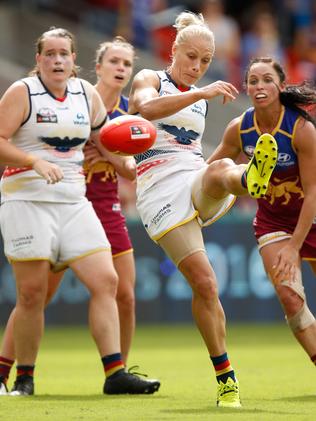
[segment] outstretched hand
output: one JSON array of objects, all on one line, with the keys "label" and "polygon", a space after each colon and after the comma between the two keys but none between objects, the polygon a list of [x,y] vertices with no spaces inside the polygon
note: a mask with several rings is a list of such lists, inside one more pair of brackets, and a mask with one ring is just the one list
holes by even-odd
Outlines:
[{"label": "outstretched hand", "polygon": [[214,98],[218,96],[223,96],[223,98],[222,103],[225,104],[229,102],[234,101],[239,93],[239,92],[235,86],[230,83],[223,81],[220,80],[200,88],[200,90],[202,94],[204,99],[210,99]]}]

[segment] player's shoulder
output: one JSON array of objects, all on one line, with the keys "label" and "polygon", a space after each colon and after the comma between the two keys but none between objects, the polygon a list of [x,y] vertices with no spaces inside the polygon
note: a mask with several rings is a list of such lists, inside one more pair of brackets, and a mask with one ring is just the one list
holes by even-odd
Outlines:
[{"label": "player's shoulder", "polygon": [[158,72],[155,70],[144,68],[145,69],[141,69],[136,75],[134,79],[135,80],[140,80],[138,81],[147,80],[159,80]]},{"label": "player's shoulder", "polygon": [[229,130],[238,130],[243,119],[243,114],[240,115],[234,118],[228,123],[227,128]]},{"label": "player's shoulder", "polygon": [[85,79],[80,78],[76,77],[77,78],[70,78],[68,82],[69,83],[76,84],[80,84],[83,88],[86,91],[90,92],[94,92],[95,91],[95,87],[88,81]]},{"label": "player's shoulder", "polygon": [[17,97],[21,98],[21,96],[27,96],[28,94],[28,88],[26,84],[25,84],[23,80],[18,80],[14,82],[13,82],[5,92],[3,96],[4,97]]}]

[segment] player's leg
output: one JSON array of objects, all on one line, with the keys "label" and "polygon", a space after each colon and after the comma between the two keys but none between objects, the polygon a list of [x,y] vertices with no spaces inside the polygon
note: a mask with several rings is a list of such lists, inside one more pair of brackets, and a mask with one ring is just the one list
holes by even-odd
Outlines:
[{"label": "player's leg", "polygon": [[88,289],[90,293],[89,316],[89,324],[91,332],[99,351],[103,364],[106,377],[103,392],[109,394],[148,394],[153,393],[159,389],[160,383],[155,380],[144,380],[125,371],[120,349],[120,332],[119,319],[116,298],[118,279],[112,260],[112,256],[110,251],[102,251],[81,258],[72,262],[70,266],[76,275],[84,284]]},{"label": "player's leg", "polygon": [[240,406],[239,392],[238,383],[226,352],[226,342],[225,315],[218,294],[217,280],[205,251],[201,230],[200,226],[195,219],[188,223],[178,227],[170,231],[159,240],[159,244],[178,267],[192,288],[192,311],[194,319],[203,338],[215,369],[218,383],[218,406],[236,407]]},{"label": "player's leg", "polygon": [[[310,340],[312,343],[308,345],[308,348],[304,346],[304,347],[306,351],[310,357],[313,363],[316,365],[316,351],[315,353],[316,347],[316,323],[313,323],[310,327],[310,334],[309,336]],[[309,261],[310,265],[313,271],[314,275],[316,275],[316,262],[314,261]]]},{"label": "player's leg", "polygon": [[117,301],[120,325],[120,337],[122,358],[126,366],[127,360],[135,330],[135,268],[134,255],[132,250],[131,250],[124,254],[113,256],[113,263],[119,279],[117,293]]},{"label": "player's leg", "polygon": [[8,320],[3,334],[1,347],[0,358],[0,395],[6,395],[8,391],[7,383],[9,378],[10,372],[15,360],[14,340],[13,333],[13,325],[14,321],[15,307],[11,313]]},{"label": "player's leg", "polygon": [[17,291],[17,300],[14,318],[14,346],[17,363],[17,376],[11,394],[16,395],[30,395],[34,393],[33,379],[35,364],[40,342],[43,333],[44,323],[44,310],[47,291],[48,275],[50,268],[50,264],[47,260],[39,261],[15,262],[11,263],[16,281]]},{"label": "player's leg", "polygon": [[[285,245],[288,239],[286,239],[273,243],[267,244],[261,248],[260,252],[262,257],[265,269],[272,282],[274,285],[277,295],[285,314],[289,326],[297,340],[301,345],[310,357],[316,357],[316,322],[313,315],[308,308],[302,282],[301,273],[300,262],[298,262],[298,268],[295,282],[290,283],[286,280],[276,283],[273,276],[273,266],[275,259],[275,257],[280,248]],[[312,267],[316,268],[315,263],[312,263]]]},{"label": "player's leg", "polygon": [[[14,363],[15,359],[14,339],[13,334],[14,323],[15,313],[15,307],[11,313],[7,322],[2,338],[0,353],[0,394],[5,394],[6,389],[6,385],[9,377],[10,371]],[[49,274],[48,287],[46,299],[45,304],[46,305],[50,302],[58,287],[62,279],[64,272],[55,273],[51,272]]]},{"label": "player's leg", "polygon": [[135,329],[135,294],[134,290],[135,284],[135,266],[133,248],[126,225],[125,219],[122,213],[118,211],[120,204],[116,203],[117,206],[113,206],[111,201],[110,207],[96,201],[93,206],[101,222],[111,246],[114,267],[118,276],[117,302],[120,324],[120,338],[122,358],[126,367],[127,361],[130,348]]},{"label": "player's leg", "polygon": [[226,158],[214,161],[210,164],[204,173],[200,184],[201,196],[205,195],[205,200],[210,199],[220,200],[231,194],[238,196],[243,195],[249,192],[250,196],[254,198],[259,198],[264,196],[267,190],[270,178],[277,161],[277,143],[271,135],[265,134],[259,137],[255,148],[253,157],[247,166],[243,164],[237,165],[230,159]]}]

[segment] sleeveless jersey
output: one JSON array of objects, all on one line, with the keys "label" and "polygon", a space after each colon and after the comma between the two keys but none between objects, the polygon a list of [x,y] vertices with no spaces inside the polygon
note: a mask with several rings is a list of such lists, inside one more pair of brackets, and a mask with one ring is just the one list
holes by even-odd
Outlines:
[{"label": "sleeveless jersey", "polygon": [[[137,169],[137,198],[136,205],[144,226],[149,235],[156,242],[169,231],[199,216],[199,213],[192,201],[192,186],[198,176],[208,166],[203,158],[201,142],[205,126],[205,118],[207,114],[207,102],[203,99],[192,104],[167,117],[158,119],[153,122],[157,130],[157,138],[152,148],[142,154],[136,155]],[[162,96],[182,93],[167,73],[163,71],[156,72],[160,79],[159,95]],[[209,219],[205,224],[199,220],[202,226],[208,224],[224,213],[228,208],[233,198],[229,197],[220,210],[216,211],[216,215],[210,214]],[[191,86],[190,90],[195,90],[195,86]]]},{"label": "sleeveless jersey", "polygon": [[[278,123],[272,133],[276,140],[278,145],[278,159],[276,167],[271,178],[269,187],[265,197],[258,200],[258,207],[254,223],[255,233],[258,238],[268,232],[285,231],[292,233],[296,225],[302,205],[304,196],[301,184],[297,155],[293,145],[293,141],[297,124],[300,117],[299,113],[289,108],[283,107]],[[252,107],[246,111],[242,117],[240,127],[240,136],[242,144],[242,149],[249,159],[252,157],[256,142],[261,133],[257,125],[254,109]]]},{"label": "sleeveless jersey", "polygon": [[[180,170],[185,170],[189,171],[199,168],[205,164],[202,153],[202,148],[201,141],[205,126],[205,118],[207,114],[207,102],[204,100],[200,100],[167,117],[152,121],[157,130],[157,137],[155,142],[151,149],[141,154],[135,156],[137,167],[137,189],[144,189],[148,188],[165,177]],[[174,94],[178,94],[181,92],[178,88],[175,83],[165,71],[157,71],[160,81],[159,96]],[[190,89],[196,89],[193,85]]]},{"label": "sleeveless jersey", "polygon": [[2,201],[15,200],[23,200],[72,203],[80,201],[85,195],[85,179],[82,168],[83,158],[82,150],[85,143],[89,138],[92,124],[96,126],[92,129],[97,129],[104,124],[106,116],[103,112],[96,118],[100,121],[91,122],[92,91],[87,82],[77,78],[68,79],[65,99],[61,100],[55,98],[44,85],[39,77],[35,76],[23,79],[28,91],[30,108],[28,116],[11,140],[14,145],[27,152],[60,166],[64,174],[64,178],[56,184],[49,184],[30,167],[16,168],[6,168],[3,175],[1,185]]}]

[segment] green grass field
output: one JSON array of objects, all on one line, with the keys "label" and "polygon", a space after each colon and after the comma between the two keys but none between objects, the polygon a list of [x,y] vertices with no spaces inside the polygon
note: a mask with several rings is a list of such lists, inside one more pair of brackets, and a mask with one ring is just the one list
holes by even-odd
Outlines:
[{"label": "green grass field", "polygon": [[103,376],[102,367],[95,347],[86,328],[48,328],[43,340],[36,370],[36,397],[0,397],[0,419],[4,421],[35,421],[108,420],[112,421],[149,420],[230,420],[294,420],[316,420],[316,369],[298,346],[285,324],[279,325],[228,325],[228,349],[231,361],[237,373],[240,383],[243,408],[234,410],[220,409],[215,406],[216,382],[207,354],[197,331],[193,325],[151,326],[138,326],[130,358],[129,365],[140,364],[140,371],[148,373],[150,377],[158,377],[162,383],[160,391],[154,395],[142,396],[102,396]]}]

